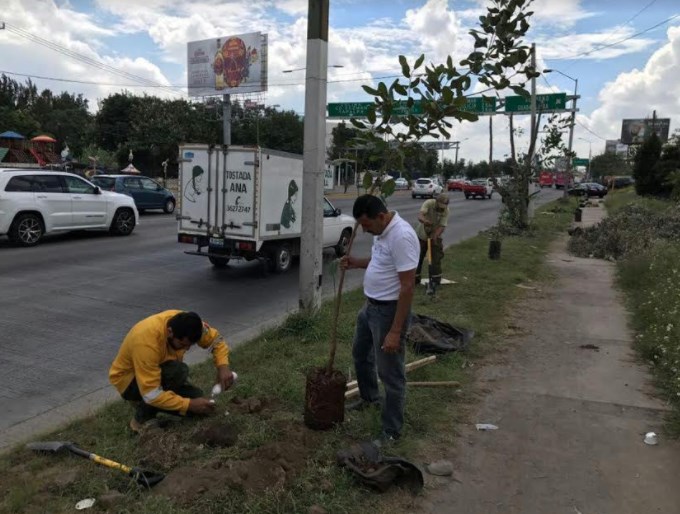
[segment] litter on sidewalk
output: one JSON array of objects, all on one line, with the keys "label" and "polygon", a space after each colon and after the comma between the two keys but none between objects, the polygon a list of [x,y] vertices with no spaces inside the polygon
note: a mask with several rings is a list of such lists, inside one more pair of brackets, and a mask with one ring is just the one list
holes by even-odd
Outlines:
[{"label": "litter on sidewalk", "polygon": [[495,425],[486,423],[479,423],[481,424],[476,424],[476,429],[479,431],[484,431],[497,430],[499,427]]}]

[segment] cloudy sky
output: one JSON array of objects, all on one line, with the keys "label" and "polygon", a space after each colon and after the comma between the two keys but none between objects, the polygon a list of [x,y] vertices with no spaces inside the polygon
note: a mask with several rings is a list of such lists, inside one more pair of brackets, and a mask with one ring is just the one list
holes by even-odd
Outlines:
[{"label": "cloudy sky", "polygon": [[[168,97],[186,97],[187,42],[258,31],[269,34],[268,90],[258,100],[302,113],[304,109],[304,71],[284,74],[283,70],[305,67],[307,0],[36,0],[1,0],[0,21],[0,71],[23,81],[29,76],[41,87],[84,94],[95,111],[97,100],[122,89]],[[573,146],[581,157],[604,152],[604,140],[619,138],[622,118],[645,118],[655,110],[659,117],[671,117],[671,131],[680,124],[680,4],[677,0],[535,0],[527,43],[536,42],[539,69],[552,68],[578,80],[579,110]],[[328,102],[371,101],[360,87],[399,73],[398,54],[413,58],[424,52],[428,61],[440,62],[450,55],[459,61],[472,49],[468,30],[474,28],[485,4],[484,0],[331,0],[329,64],[343,67],[329,69]],[[459,156],[474,161],[488,158],[488,117],[479,122],[457,125],[452,139],[461,141]],[[553,71],[537,81],[538,92],[573,92],[575,81]],[[494,118],[494,158],[502,158],[508,152],[507,121],[502,115]]]}]

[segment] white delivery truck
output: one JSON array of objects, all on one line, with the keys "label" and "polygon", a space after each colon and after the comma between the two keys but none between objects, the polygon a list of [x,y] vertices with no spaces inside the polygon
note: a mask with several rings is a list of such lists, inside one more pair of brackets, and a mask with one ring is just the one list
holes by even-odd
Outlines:
[{"label": "white delivery truck", "polygon": [[[253,146],[212,146],[201,144],[180,145],[179,190],[181,207],[178,216],[178,242],[196,245],[197,250],[184,253],[207,257],[215,267],[225,267],[230,259],[261,260],[273,270],[283,272],[290,268],[293,257],[300,254],[303,163],[302,156]],[[355,223],[353,218],[343,214],[324,197],[319,199],[323,204],[323,248],[334,248],[338,256],[344,255]]]}]

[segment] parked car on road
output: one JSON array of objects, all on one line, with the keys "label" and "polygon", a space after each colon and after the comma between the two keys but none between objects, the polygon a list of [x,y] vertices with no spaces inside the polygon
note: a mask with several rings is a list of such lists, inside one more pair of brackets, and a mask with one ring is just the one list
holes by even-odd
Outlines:
[{"label": "parked car on road", "polygon": [[171,213],[175,210],[176,202],[174,194],[153,180],[145,176],[136,175],[114,174],[108,175],[99,175],[92,177],[91,182],[107,191],[112,191],[130,196],[134,199],[137,208],[140,212],[149,209],[161,209],[166,213]]},{"label": "parked car on road", "polygon": [[575,196],[579,196],[596,197],[603,198],[608,192],[606,187],[596,183],[581,183],[573,187],[568,190],[568,195]]},{"label": "parked car on road", "polygon": [[397,190],[405,190],[409,189],[409,183],[407,179],[403,178],[398,178],[396,179],[395,180],[395,185]]},{"label": "parked car on road", "polygon": [[443,187],[437,179],[429,178],[419,178],[414,183],[412,189],[412,198],[425,197],[433,198],[437,195],[443,192]]},{"label": "parked car on road", "polygon": [[77,230],[107,230],[116,235],[130,235],[138,222],[138,212],[133,199],[128,196],[108,191],[102,191],[100,187],[72,173],[41,170],[13,169],[0,172],[0,235],[7,235],[13,243],[23,246],[34,246],[47,234]]},{"label": "parked car on road", "polygon": [[463,188],[463,192],[466,199],[476,197],[487,198],[491,199],[493,194],[493,186],[490,179],[475,179],[470,182],[466,183]]}]

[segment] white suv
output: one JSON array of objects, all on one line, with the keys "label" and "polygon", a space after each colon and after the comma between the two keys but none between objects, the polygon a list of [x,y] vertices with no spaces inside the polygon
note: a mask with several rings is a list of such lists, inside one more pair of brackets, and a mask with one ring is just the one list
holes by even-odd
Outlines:
[{"label": "white suv", "polygon": [[23,246],[35,246],[45,234],[87,229],[100,230],[107,230],[116,235],[130,235],[138,222],[138,213],[133,199],[126,195],[105,191],[82,178],[70,173],[41,170],[28,170],[13,169],[0,171],[0,235],[7,235],[13,243]]},{"label": "white suv", "polygon": [[432,178],[419,178],[414,183],[412,189],[412,198],[423,197],[428,197],[433,198],[437,195],[443,192],[443,186],[439,183],[438,179]]}]

